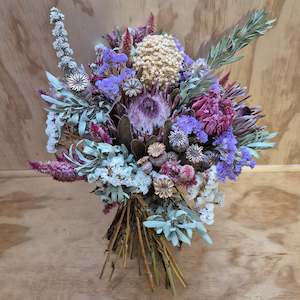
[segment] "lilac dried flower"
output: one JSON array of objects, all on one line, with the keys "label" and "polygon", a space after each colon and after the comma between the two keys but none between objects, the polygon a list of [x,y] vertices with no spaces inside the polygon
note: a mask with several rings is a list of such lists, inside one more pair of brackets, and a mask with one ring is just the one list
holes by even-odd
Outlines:
[{"label": "lilac dried flower", "polygon": [[242,147],[239,149],[237,149],[237,142],[236,138],[233,133],[232,128],[230,128],[220,136],[213,142],[213,145],[216,146],[216,150],[220,152],[220,158],[217,164],[217,174],[220,181],[225,181],[226,177],[234,181],[241,172],[243,166],[248,166],[252,168],[255,166],[255,162],[252,158],[250,153],[246,147]]},{"label": "lilac dried flower", "polygon": [[228,163],[225,161],[219,161],[216,166],[218,179],[224,182],[227,176],[230,180],[236,180],[237,176],[242,172],[242,167],[247,166],[253,168],[254,168],[256,164],[255,160],[253,160],[251,155],[247,148],[242,146],[239,150],[235,159],[232,163]]},{"label": "lilac dried flower", "polygon": [[214,146],[216,146],[216,150],[220,153],[220,160],[224,161],[228,164],[232,164],[236,155],[237,147],[237,141],[233,133],[232,128],[230,128],[222,134],[218,137],[217,137],[213,143]]}]

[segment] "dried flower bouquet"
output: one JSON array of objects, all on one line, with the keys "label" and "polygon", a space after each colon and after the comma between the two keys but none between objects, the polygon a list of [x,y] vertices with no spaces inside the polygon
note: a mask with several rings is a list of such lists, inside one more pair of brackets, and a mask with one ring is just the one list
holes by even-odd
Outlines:
[{"label": "dried flower bouquet", "polygon": [[[47,151],[56,155],[56,160],[46,162],[30,161],[32,168],[40,172],[51,175],[56,180],[69,182],[83,180],[96,185],[93,191],[104,203],[104,213],[108,213],[114,206],[118,208],[106,235],[109,241],[101,277],[108,262],[114,257],[119,257],[124,265],[136,255],[143,264],[152,289],[162,281],[175,292],[175,278],[185,287],[187,284],[170,248],[191,244],[193,233],[198,233],[208,244],[213,243],[205,226],[214,223],[214,207],[223,205],[223,196],[218,187],[218,181],[235,180],[245,166],[253,168],[261,150],[273,147],[274,143],[270,141],[276,134],[268,132],[265,128],[257,123],[263,116],[259,107],[251,107],[246,104],[248,97],[245,88],[236,82],[230,83],[228,74],[219,79],[216,74],[218,68],[241,59],[236,53],[271,28],[274,20],[268,20],[263,10],[254,11],[243,26],[236,26],[231,33],[220,40],[210,51],[207,58],[192,59],[185,51],[179,40],[169,34],[158,32],[152,14],[144,27],[116,29],[105,36],[106,43],[95,45],[96,59],[90,66],[90,73],[75,62],[64,24],[64,14],[54,6],[50,11],[50,22],[54,27],[52,33],[55,39],[53,45],[59,61],[58,66],[64,73],[60,79],[47,72],[49,90],[40,92],[41,97],[47,104],[46,133],[48,137]],[[111,277],[116,266],[112,263]]]}]

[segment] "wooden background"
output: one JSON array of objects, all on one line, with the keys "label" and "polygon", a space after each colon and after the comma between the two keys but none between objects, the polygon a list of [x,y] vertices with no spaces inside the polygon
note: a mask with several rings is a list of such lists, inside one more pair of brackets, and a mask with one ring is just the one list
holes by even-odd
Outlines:
[{"label": "wooden background", "polygon": [[100,211],[104,208],[96,197],[88,193],[91,189],[90,185],[80,182],[70,184],[57,182],[48,177],[0,178],[0,300],[300,300],[300,294],[300,190],[299,186],[300,172],[260,172],[244,172],[236,183],[227,184],[223,187],[226,197],[224,209],[216,208],[216,223],[207,227],[214,242],[212,246],[206,245],[195,233],[192,246],[185,246],[179,251],[175,252],[176,258],[181,265],[188,284],[186,289],[181,288],[178,281],[177,297],[172,297],[171,293],[162,286],[152,294],[145,274],[138,275],[137,261],[133,259],[125,270],[119,263],[111,281],[108,280],[111,268],[107,268],[104,278],[100,281],[98,277],[105,258],[104,252],[108,242],[102,237],[114,214],[105,215]]},{"label": "wooden background", "polygon": [[269,164],[293,164],[300,163],[300,100],[300,38],[299,34],[300,22],[300,1],[296,0],[226,0],[221,1],[209,0],[154,0],[150,1],[142,0],[67,0],[61,1],[37,0],[1,0],[0,5],[0,98],[1,102],[0,119],[0,170],[10,170],[27,169],[27,159],[44,159],[49,158],[45,151],[46,138],[43,131],[45,113],[36,91],[46,87],[45,70],[58,74],[55,54],[52,48],[51,26],[48,21],[48,11],[51,6],[55,5],[62,9],[66,17],[66,25],[70,35],[71,45],[75,51],[76,60],[86,65],[93,60],[93,47],[102,34],[109,31],[115,25],[138,25],[143,23],[151,11],[157,16],[159,27],[177,35],[184,43],[190,53],[195,57],[199,55],[206,56],[208,46],[217,41],[224,31],[228,30],[242,18],[250,9],[265,7],[270,11],[272,17],[278,17],[277,27],[244,51],[246,58],[231,66],[233,80],[238,80],[249,88],[253,103],[258,103],[262,105],[267,116],[265,120],[270,129],[280,132],[277,149],[266,153],[260,163]]},{"label": "wooden background", "polygon": [[[208,246],[196,237],[192,247],[184,247],[177,256],[189,284],[187,289],[178,288],[178,295],[172,299],[207,300],[300,300],[300,294],[300,186],[300,141],[299,137],[300,127],[300,34],[300,0],[295,0],[70,0],[0,0],[0,9],[0,199],[0,300],[25,300],[29,299],[54,300],[110,300],[145,299],[162,300],[171,299],[171,294],[162,287],[151,294],[146,279],[137,275],[136,261],[127,269],[116,272],[111,282],[98,279],[98,271],[103,262],[106,245],[103,235],[113,216],[100,213],[103,207],[97,198],[88,193],[92,188],[84,182],[64,184],[45,177],[32,177],[30,172],[17,171],[28,168],[26,159],[49,159],[45,151],[46,138],[43,131],[45,113],[41,102],[35,91],[47,86],[44,69],[59,75],[52,45],[51,27],[48,21],[48,9],[55,4],[66,14],[66,24],[77,61],[86,65],[93,60],[93,47],[103,33],[107,32],[115,25],[138,25],[143,23],[151,11],[157,16],[159,27],[176,34],[184,43],[193,56],[206,56],[209,46],[241,19],[250,9],[265,7],[278,19],[276,27],[264,37],[243,51],[246,57],[241,61],[231,66],[233,80],[238,80],[249,88],[253,103],[261,103],[267,116],[265,120],[270,129],[280,131],[277,149],[266,153],[260,163],[269,164],[243,173],[237,183],[231,183],[222,187],[226,197],[225,208],[216,210],[216,224],[208,228],[215,244]],[[299,164],[290,166],[274,166],[274,164]]]}]

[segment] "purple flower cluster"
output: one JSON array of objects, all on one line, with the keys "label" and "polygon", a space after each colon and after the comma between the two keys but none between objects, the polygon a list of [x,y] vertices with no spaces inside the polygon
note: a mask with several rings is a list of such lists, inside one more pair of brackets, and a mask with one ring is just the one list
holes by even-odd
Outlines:
[{"label": "purple flower cluster", "polygon": [[180,39],[174,38],[175,43],[177,48],[183,55],[183,64],[187,66],[192,64],[194,61],[189,55],[185,53],[185,49],[184,48],[179,40]]},{"label": "purple flower cluster", "polygon": [[177,117],[175,124],[174,122],[173,127],[173,129],[178,129],[182,131],[186,134],[188,135],[193,134],[195,134],[198,140],[202,143],[206,143],[208,140],[208,136],[206,132],[204,131],[204,127],[203,123],[192,116],[184,115]]},{"label": "purple flower cluster", "polygon": [[247,166],[254,168],[255,164],[255,160],[253,160],[250,151],[245,147],[237,148],[237,141],[232,131],[232,128],[230,128],[222,134],[215,140],[213,144],[220,153],[220,159],[216,166],[217,170],[217,175],[220,181],[225,181],[226,177],[232,180],[236,180],[237,176],[241,173],[242,167]]},{"label": "purple flower cluster", "polygon": [[98,89],[102,91],[105,95],[107,97],[112,100],[116,99],[120,92],[120,86],[125,79],[135,75],[135,70],[126,67],[126,62],[128,61],[128,57],[123,53],[117,53],[110,49],[107,48],[102,51],[102,65],[98,68],[97,72],[97,76],[103,79],[101,79],[96,81],[96,85]]}]

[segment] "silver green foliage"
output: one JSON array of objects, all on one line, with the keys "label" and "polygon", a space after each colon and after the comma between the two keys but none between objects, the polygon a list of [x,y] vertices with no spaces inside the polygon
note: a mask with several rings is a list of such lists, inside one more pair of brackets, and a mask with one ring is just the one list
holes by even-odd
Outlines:
[{"label": "silver green foliage", "polygon": [[216,69],[224,65],[232,63],[240,60],[243,56],[235,56],[236,52],[237,52],[246,46],[260,36],[264,35],[272,26],[276,19],[270,20],[267,19],[267,14],[265,10],[255,10],[249,17],[246,23],[242,26],[236,26],[233,30],[229,35],[224,37],[219,41],[215,47],[212,47],[207,58],[208,65],[213,69]]},{"label": "silver green foliage", "polygon": [[43,94],[41,95],[42,99],[52,105],[46,110],[52,111],[57,113],[60,120],[65,123],[78,127],[78,132],[80,136],[83,136],[86,132],[88,128],[88,123],[93,122],[98,124],[103,123],[107,120],[108,111],[110,110],[110,105],[105,101],[100,101],[96,103],[91,104],[85,100],[80,98],[69,90],[67,86],[61,81],[57,78],[48,72],[46,72],[50,87],[55,91],[54,96],[47,95]]},{"label": "silver green foliage", "polygon": [[191,76],[188,80],[184,81],[181,82],[180,87],[180,101],[178,105],[179,108],[189,105],[191,101],[194,97],[199,96],[207,91],[212,84],[213,80],[212,75],[208,74],[204,76],[199,76],[196,72],[195,74]]},{"label": "silver green foliage", "polygon": [[173,246],[179,246],[181,242],[186,244],[191,245],[192,237],[194,229],[207,243],[212,244],[212,241],[207,232],[206,228],[200,220],[199,214],[190,210],[187,208],[182,206],[182,209],[175,209],[170,205],[167,209],[167,213],[161,214],[151,215],[147,220],[143,222],[144,226],[148,228],[153,228],[157,234],[163,234],[167,240],[171,242]]},{"label": "silver green foliage", "polygon": [[275,142],[271,142],[272,139],[277,136],[278,132],[269,132],[265,130],[257,130],[242,137],[238,142],[239,146],[243,146],[247,147],[252,156],[259,158],[259,151],[261,150],[273,148],[276,144]]},{"label": "silver green foliage", "polygon": [[[129,154],[127,148],[123,145],[115,145],[115,146],[105,143],[98,143],[86,139],[78,142],[75,148],[72,145],[69,150],[69,154],[65,156],[71,162],[76,165],[76,170],[80,176],[85,176],[90,183],[95,182],[100,184],[100,186],[95,192],[104,202],[118,202],[120,203],[127,200],[131,193],[138,193],[147,194],[152,181],[151,177],[145,174],[137,165],[132,154]],[[77,149],[81,145],[82,150]]]}]

